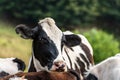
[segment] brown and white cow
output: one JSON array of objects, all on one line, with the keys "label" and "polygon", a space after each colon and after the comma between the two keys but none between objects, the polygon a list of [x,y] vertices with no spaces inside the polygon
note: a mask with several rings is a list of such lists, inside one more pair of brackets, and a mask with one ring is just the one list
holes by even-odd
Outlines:
[{"label": "brown and white cow", "polygon": [[40,71],[38,72],[30,72],[26,73],[28,72],[24,73],[22,72],[12,75],[6,76],[2,78],[0,78],[0,80],[81,80],[79,76],[79,74],[74,71],[61,72],[51,71]]},{"label": "brown and white cow", "polygon": [[[94,62],[93,59],[93,53],[92,48],[90,44],[86,38],[82,35],[77,35],[67,31],[68,32],[63,32],[56,26],[55,21],[51,18],[46,18],[39,21],[37,26],[33,28],[31,28],[25,25],[21,24],[16,27],[16,33],[20,34],[21,37],[25,39],[31,39],[33,40],[32,45],[32,55],[29,66],[28,71],[31,72],[37,72],[39,71],[48,69],[49,70],[54,70],[60,68],[64,68],[64,67],[66,63],[68,69],[76,70],[78,73],[79,71],[81,78],[86,70],[87,71]],[[64,63],[65,61],[65,64]]]}]

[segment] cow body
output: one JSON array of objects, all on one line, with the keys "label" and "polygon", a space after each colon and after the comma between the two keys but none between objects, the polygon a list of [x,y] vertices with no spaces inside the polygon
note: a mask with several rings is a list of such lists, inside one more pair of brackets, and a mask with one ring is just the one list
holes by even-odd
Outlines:
[{"label": "cow body", "polygon": [[21,60],[17,58],[0,58],[0,77],[6,76],[7,75],[11,75],[17,73],[21,71],[24,71],[25,69],[25,63]]},{"label": "cow body", "polygon": [[37,72],[31,72],[25,73],[21,72],[13,75],[6,76],[2,78],[0,78],[0,80],[81,80],[78,74],[79,73],[74,72],[74,71],[60,72],[48,71],[50,72],[46,71],[41,71]]},{"label": "cow body", "polygon": [[[92,55],[93,57],[93,53],[92,48],[88,41],[83,35],[78,34],[75,36],[77,36],[81,39],[81,43],[75,46],[68,47],[70,46],[66,45],[67,43],[64,45],[63,44],[62,52],[63,56],[62,54],[64,60],[66,63],[68,67],[68,69],[72,69],[77,71],[77,72],[81,73],[81,77],[82,76],[85,74],[82,72],[86,72],[93,64],[94,63],[93,59]],[[67,36],[71,36],[75,34],[69,31],[65,31],[67,32],[64,32],[64,34],[67,38]],[[75,43],[74,39],[73,42],[70,44],[74,44]]]},{"label": "cow body", "polygon": [[96,65],[89,70],[86,77],[86,80],[120,80],[120,54],[115,55],[117,56],[110,57]]},{"label": "cow body", "polygon": [[55,21],[51,18],[46,18],[44,19],[39,21],[38,26],[35,26],[37,27],[31,29],[28,27],[24,25],[18,25],[16,28],[16,32],[22,35],[20,36],[23,37],[25,39],[32,39],[33,41],[32,50],[33,48],[32,56],[30,61],[29,70],[27,71],[32,72],[34,72],[49,69],[47,70],[52,70],[56,69],[55,66],[58,68],[64,67],[66,65],[62,64],[53,64],[56,62],[60,62],[62,61],[66,63],[69,70],[70,69],[75,70],[80,73],[81,73],[81,77],[85,71],[87,71],[92,64],[93,66],[93,54],[91,45],[89,43],[85,37],[81,35],[76,35],[70,32],[64,32],[64,33],[56,26]]}]

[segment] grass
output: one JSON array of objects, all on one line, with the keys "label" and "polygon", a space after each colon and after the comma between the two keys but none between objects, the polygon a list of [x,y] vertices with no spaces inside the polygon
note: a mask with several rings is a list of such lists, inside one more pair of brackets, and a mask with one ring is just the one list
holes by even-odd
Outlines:
[{"label": "grass", "polygon": [[14,29],[16,28],[13,28],[14,26],[10,24],[5,24],[5,23],[0,21],[0,58],[15,57],[22,59],[26,64],[27,65],[28,65],[30,56],[31,54],[31,40],[25,40],[19,37],[20,36],[16,34]]}]

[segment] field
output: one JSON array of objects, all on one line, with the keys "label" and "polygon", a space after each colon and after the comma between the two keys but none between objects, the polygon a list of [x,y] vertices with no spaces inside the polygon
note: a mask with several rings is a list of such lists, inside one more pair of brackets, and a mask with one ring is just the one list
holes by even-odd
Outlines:
[{"label": "field", "polygon": [[26,65],[28,65],[30,56],[31,54],[31,40],[25,40],[19,37],[20,36],[15,33],[15,27],[13,25],[7,24],[3,24],[5,23],[0,21],[0,58],[15,57],[22,59],[24,62],[25,60]]}]

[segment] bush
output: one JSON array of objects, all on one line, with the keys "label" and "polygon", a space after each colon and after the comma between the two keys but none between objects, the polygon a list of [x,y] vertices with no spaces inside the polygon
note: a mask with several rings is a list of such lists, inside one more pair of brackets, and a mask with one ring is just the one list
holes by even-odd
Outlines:
[{"label": "bush", "polygon": [[112,56],[119,52],[120,51],[119,48],[119,43],[115,38],[114,40],[114,36],[110,34],[108,34],[105,32],[101,30],[92,29],[91,31],[87,32],[86,32],[83,34],[87,37],[91,44],[93,48],[94,53],[94,57],[95,63],[97,63],[107,58],[108,57]]},{"label": "bush", "polygon": [[17,19],[22,19],[39,21],[37,20],[48,16],[55,18],[54,19],[59,23],[70,25],[71,24],[79,24],[84,22],[86,21],[90,22],[89,21],[94,19],[94,16],[98,15],[97,14],[96,10],[96,5],[94,0],[93,1],[87,0],[83,1],[85,0],[77,1],[79,0],[62,0],[58,1],[54,0],[40,0],[42,1],[36,0],[30,0],[32,1],[26,0],[13,0],[15,1],[7,0],[1,0],[0,3],[1,6],[0,11],[5,14],[9,15]]}]

